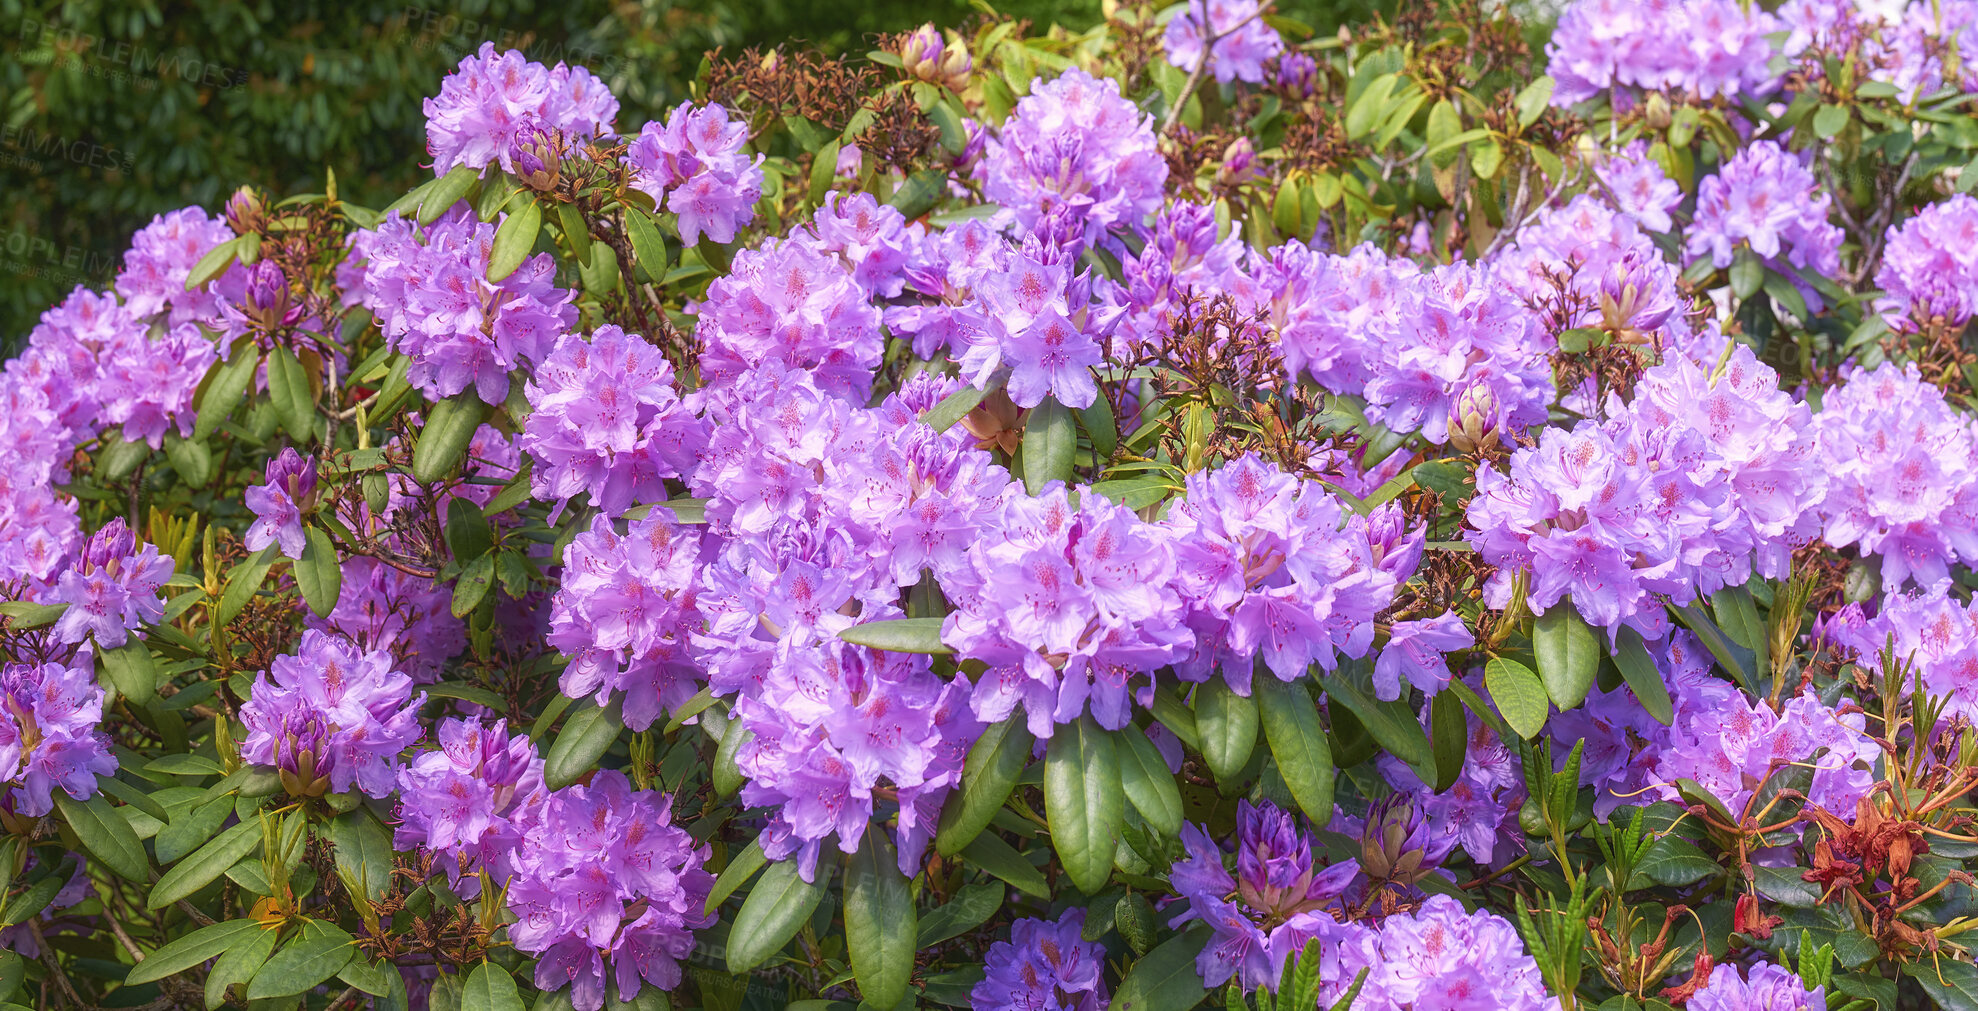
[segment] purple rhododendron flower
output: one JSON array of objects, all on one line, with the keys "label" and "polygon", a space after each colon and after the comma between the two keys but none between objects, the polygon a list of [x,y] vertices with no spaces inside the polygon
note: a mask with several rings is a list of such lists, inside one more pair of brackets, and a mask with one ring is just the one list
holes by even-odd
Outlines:
[{"label": "purple rhododendron flower", "polygon": [[257,676],[251,696],[239,712],[248,732],[240,748],[243,761],[276,768],[305,795],[356,790],[378,799],[391,795],[400,753],[422,736],[416,710],[423,697],[411,697],[412,679],[394,669],[389,654],[365,650],[341,636],[312,629],[304,631],[296,654],[277,656],[268,669]]},{"label": "purple rhododendron flower", "polygon": [[995,942],[984,956],[985,976],[970,992],[971,1007],[979,1011],[1098,1011],[1108,1005],[1108,994],[1102,975],[1107,959],[1102,945],[1082,939],[1086,911],[1076,907],[1066,910],[1055,922],[1033,918],[1017,919],[1011,926],[1011,940]]},{"label": "purple rhododendron flower", "polygon": [[1760,961],[1753,964],[1742,974],[1736,964],[1720,963],[1713,967],[1706,985],[1684,1005],[1691,1011],[1823,1011],[1828,1006],[1825,987],[1808,988],[1799,976],[1773,963]]},{"label": "purple rhododendron flower", "polygon": [[509,734],[505,720],[486,725],[479,719],[448,718],[434,728],[439,749],[419,755],[396,772],[399,801],[395,844],[402,849],[423,847],[442,855],[450,879],[457,884],[463,875],[487,867],[499,882],[512,874],[514,852],[526,843],[520,828],[546,796],[542,775],[543,762],[529,737]]},{"label": "purple rhododendron flower", "polygon": [[534,127],[546,127],[574,140],[608,136],[620,104],[606,85],[583,67],[545,67],[515,50],[497,51],[493,42],[484,42],[476,54],[462,59],[455,72],[444,78],[438,96],[424,100],[423,111],[427,118],[427,149],[434,159],[434,174],[443,176],[458,165],[480,170],[497,161],[504,171],[521,174],[514,157],[516,134]]},{"label": "purple rhododendron flower", "polygon": [[989,200],[1009,210],[1021,231],[1032,232],[1049,213],[1062,209],[1085,244],[1095,243],[1115,226],[1136,224],[1159,207],[1168,164],[1159,156],[1151,121],[1120,93],[1118,83],[1073,67],[1054,79],[1037,79],[999,132],[989,140],[977,172]]},{"label": "purple rhododendron flower", "polygon": [[588,338],[565,334],[524,390],[533,410],[523,427],[519,446],[540,464],[531,474],[531,489],[537,496],[562,503],[583,492],[606,516],[616,516],[635,503],[663,501],[667,496],[663,481],[690,472],[706,435],[704,426],[682,402],[675,389],[673,369],[659,348],[608,323]]},{"label": "purple rhododendron flower", "polygon": [[694,247],[703,234],[717,243],[733,242],[738,227],[751,222],[762,185],[761,154],[750,161],[744,149],[749,137],[747,123],[729,120],[727,110],[717,103],[702,107],[685,104],[673,108],[662,125],[658,120],[647,122],[625,152],[624,161],[632,170],[632,185],[675,213],[682,243]]},{"label": "purple rhododendron flower", "polygon": [[572,659],[561,678],[562,693],[575,698],[595,696],[600,705],[621,694],[625,725],[640,731],[692,696],[705,676],[688,649],[688,635],[700,622],[697,603],[699,569],[705,563],[702,538],[691,528],[674,523],[668,509],[657,506],[647,518],[633,522],[622,536],[603,515],[572,541],[565,554],[562,584],[554,597],[548,643]]},{"label": "purple rhododendron flower", "polygon": [[161,556],[155,545],[139,544],[119,516],[94,533],[72,565],[60,575],[49,602],[69,605],[53,627],[52,633],[59,642],[73,644],[93,637],[98,646],[111,650],[124,645],[130,631],[162,619],[164,606],[157,592],[173,576],[174,562],[170,556]]},{"label": "purple rhododendron flower", "polygon": [[264,483],[247,488],[245,499],[247,506],[257,517],[243,538],[244,547],[256,552],[272,544],[279,544],[283,555],[292,559],[301,559],[305,544],[302,516],[313,508],[318,477],[314,458],[300,455],[290,446],[267,462]]},{"label": "purple rhododendron flower", "polygon": [[602,769],[587,784],[565,787],[526,809],[515,825],[525,843],[510,854],[514,872],[506,898],[517,919],[508,929],[514,947],[537,958],[534,982],[543,991],[567,988],[578,1011],[599,1011],[613,982],[620,1001],[629,1002],[645,984],[670,991],[682,981],[681,961],[694,949],[693,931],[715,921],[703,908],[715,879],[702,866],[712,852],[671,822],[671,798],[648,791],[634,791],[624,773]]},{"label": "purple rhododendron flower", "polygon": [[95,795],[98,776],[116,773],[118,762],[109,750],[110,740],[100,729],[105,696],[86,651],[76,663],[6,663],[0,670],[0,760],[0,779],[14,786],[8,798],[13,810],[28,817],[48,814],[53,808],[52,790],[59,788],[78,801]]},{"label": "purple rhododendron flower", "polygon": [[1170,64],[1190,72],[1201,66],[1205,42],[1210,37],[1218,38],[1209,56],[1211,73],[1218,82],[1238,80],[1260,84],[1265,78],[1265,64],[1285,50],[1279,33],[1264,21],[1258,0],[1188,0],[1186,8],[1167,22],[1162,42]]},{"label": "purple rhododendron flower", "polygon": [[1452,675],[1444,656],[1446,652],[1468,648],[1474,644],[1474,638],[1460,616],[1451,611],[1433,618],[1393,623],[1389,642],[1381,651],[1374,668],[1374,685],[1379,698],[1390,701],[1402,697],[1402,679],[1432,697],[1446,687]]}]

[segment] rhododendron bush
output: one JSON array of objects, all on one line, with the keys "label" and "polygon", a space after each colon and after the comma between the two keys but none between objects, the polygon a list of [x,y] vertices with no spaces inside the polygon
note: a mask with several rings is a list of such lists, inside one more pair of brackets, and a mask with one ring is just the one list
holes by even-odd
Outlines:
[{"label": "rhododendron bush", "polygon": [[1083,34],[984,17],[892,38],[854,59],[794,47],[708,56],[693,101],[634,127],[600,77],[486,46],[433,86],[425,107],[431,180],[387,208],[253,191],[161,216],[134,236],[114,285],[52,306],[0,378],[0,530],[2,999],[32,1007],[851,1008],[1859,1009],[1976,1008],[1978,709],[1978,231],[1977,4],[1578,0],[1539,46],[1512,17],[1457,0],[1323,38],[1252,0],[1194,0],[1162,9],[1124,3]]}]

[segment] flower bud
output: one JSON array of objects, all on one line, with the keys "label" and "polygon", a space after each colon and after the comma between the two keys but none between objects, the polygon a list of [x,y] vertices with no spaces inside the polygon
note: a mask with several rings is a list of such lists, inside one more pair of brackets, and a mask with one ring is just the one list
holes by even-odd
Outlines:
[{"label": "flower bud", "polygon": [[226,222],[237,236],[260,232],[266,223],[265,202],[261,194],[252,187],[243,185],[226,202],[224,214]]},{"label": "flower bud", "polygon": [[1239,137],[1225,148],[1217,175],[1217,184],[1224,187],[1237,185],[1256,174],[1256,156],[1254,146],[1248,137]]},{"label": "flower bud", "polygon": [[1449,442],[1461,452],[1469,453],[1494,447],[1498,442],[1496,393],[1488,383],[1476,382],[1465,386],[1450,403]]},{"label": "flower bud", "polygon": [[939,30],[930,22],[911,32],[899,37],[895,54],[901,61],[905,70],[915,78],[931,81],[935,79],[936,68],[943,55],[944,40]]},{"label": "flower bud", "polygon": [[290,311],[290,293],[286,275],[279,266],[263,258],[248,268],[246,284],[243,297],[249,318],[270,329],[285,321]]},{"label": "flower bud", "polygon": [[1659,131],[1667,129],[1673,121],[1672,110],[1666,97],[1661,92],[1652,92],[1649,97],[1645,107],[1645,115],[1647,123],[1651,129]]},{"label": "flower bud", "polygon": [[531,122],[520,128],[510,140],[509,159],[514,173],[523,184],[538,191],[548,191],[554,189],[560,174],[560,155],[557,149],[557,138],[554,132],[539,123]]},{"label": "flower bud", "polygon": [[1427,874],[1439,857],[1434,853],[1427,823],[1410,795],[1394,794],[1381,799],[1370,810],[1362,831],[1360,864],[1371,879],[1408,886]]}]

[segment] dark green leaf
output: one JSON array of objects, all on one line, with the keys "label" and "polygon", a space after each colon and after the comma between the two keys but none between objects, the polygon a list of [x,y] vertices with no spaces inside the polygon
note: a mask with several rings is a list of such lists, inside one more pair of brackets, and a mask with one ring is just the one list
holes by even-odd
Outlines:
[{"label": "dark green leaf", "polygon": [[1025,723],[1023,714],[1019,713],[988,727],[970,748],[958,789],[953,791],[944,806],[936,841],[937,851],[944,855],[952,855],[962,850],[980,834],[1008,798],[1031,755],[1034,740]]},{"label": "dark green leaf", "polygon": [[264,930],[259,922],[252,919],[235,919],[202,927],[159,948],[132,969],[124,982],[128,987],[165,978],[217,957],[243,940]]},{"label": "dark green leaf", "polygon": [[1032,495],[1039,494],[1050,481],[1070,482],[1077,441],[1077,427],[1073,413],[1053,397],[1047,396],[1028,413],[1022,443],[1023,480]]},{"label": "dark green leaf", "polygon": [[495,545],[491,525],[481,509],[465,498],[453,498],[448,505],[444,536],[449,549],[455,560],[464,563],[489,552]]},{"label": "dark green leaf", "polygon": [[1749,299],[1762,289],[1765,266],[1759,256],[1747,246],[1739,246],[1730,267],[1730,278],[1732,291],[1741,302]]},{"label": "dark green leaf", "polygon": [[768,867],[754,886],[737,914],[728,939],[727,956],[729,971],[736,974],[746,973],[760,965],[783,948],[799,931],[828,891],[827,865],[820,863],[815,882],[805,883],[798,873],[797,860],[784,860]]},{"label": "dark green leaf", "polygon": [[963,386],[946,396],[938,403],[921,414],[919,419],[937,432],[944,432],[958,423],[986,397],[989,391],[971,386]]},{"label": "dark green leaf", "polygon": [[1044,774],[1045,805],[1053,846],[1073,884],[1086,894],[1097,894],[1110,878],[1124,814],[1119,762],[1113,739],[1088,716],[1058,727],[1047,749]]},{"label": "dark green leaf", "polygon": [[571,203],[557,203],[558,224],[571,248],[573,258],[579,262],[588,261],[591,257],[591,241],[588,224],[580,207]]},{"label": "dark green leaf", "polygon": [[1339,701],[1352,711],[1376,742],[1417,771],[1418,776],[1426,782],[1435,779],[1434,754],[1426,733],[1410,705],[1400,700],[1389,702],[1378,701],[1372,694],[1370,682],[1365,675],[1369,666],[1365,661],[1343,666],[1325,679],[1324,686],[1329,698]]},{"label": "dark green leaf", "polygon": [[142,883],[149,880],[150,866],[142,844],[128,822],[100,792],[80,802],[69,796],[65,789],[52,790],[55,802],[63,817],[91,855],[125,879]]},{"label": "dark green leaf", "polygon": [[147,909],[158,909],[191,895],[208,885],[249,854],[259,849],[262,843],[262,829],[258,821],[247,821],[232,827],[166,871],[153,888],[147,900]]},{"label": "dark green leaf", "polygon": [[267,380],[270,397],[285,429],[291,438],[299,442],[305,442],[312,434],[315,415],[315,397],[303,367],[293,354],[284,347],[277,346],[267,353]]},{"label": "dark green leaf", "polygon": [[175,432],[168,432],[164,440],[164,447],[168,460],[187,486],[196,489],[203,488],[213,476],[213,459],[211,451],[204,439],[184,439]]},{"label": "dark green leaf", "polygon": [[868,826],[861,848],[848,862],[843,909],[848,952],[864,1002],[875,1007],[890,1008],[906,997],[915,960],[917,915],[908,880],[898,871],[896,854],[881,830]]},{"label": "dark green leaf", "polygon": [[216,624],[225,627],[241,611],[260,588],[277,555],[278,545],[271,543],[248,557],[228,572],[225,587],[215,619]]},{"label": "dark green leaf", "polygon": [[1562,712],[1576,707],[1584,701],[1597,675],[1603,650],[1600,637],[1581,617],[1568,598],[1562,598],[1536,619],[1532,636],[1538,674],[1550,699]]},{"label": "dark green leaf", "polygon": [[1254,699],[1236,695],[1221,677],[1214,677],[1195,688],[1194,709],[1196,728],[1201,738],[1201,750],[1206,762],[1220,785],[1234,787],[1234,778],[1248,763],[1255,744],[1258,727],[1257,707]]},{"label": "dark green leaf", "polygon": [[496,561],[494,554],[483,554],[467,563],[456,581],[449,608],[455,618],[464,618],[475,610],[494,586]]},{"label": "dark green leaf", "polygon": [[1174,837],[1179,834],[1183,813],[1181,797],[1173,775],[1158,750],[1140,728],[1130,723],[1117,732],[1122,785],[1128,799],[1146,822],[1163,836]]},{"label": "dark green leaf", "polygon": [[1187,1011],[1201,1003],[1208,993],[1196,968],[1197,956],[1209,941],[1209,930],[1198,922],[1184,932],[1169,939],[1135,962],[1122,981],[1110,1006],[1117,1011]]},{"label": "dark green leaf", "polygon": [[[485,961],[473,968],[464,982],[461,997],[461,1011],[525,1011],[526,1007],[520,997],[514,980],[504,968]],[[612,992],[616,993],[616,987],[611,987]]]},{"label": "dark green leaf", "polygon": [[391,836],[366,807],[360,807],[339,815],[324,824],[325,833],[333,846],[337,868],[353,891],[360,891],[373,901],[381,899],[390,889],[394,852]]},{"label": "dark green leaf", "polygon": [[960,855],[967,861],[1036,898],[1047,900],[1051,898],[1050,888],[1040,871],[997,834],[989,831],[980,834],[963,849]]},{"label": "dark green leaf", "polygon": [[293,566],[296,581],[309,608],[318,616],[328,616],[334,609],[340,597],[342,576],[340,560],[328,534],[319,527],[312,525],[305,528],[305,545],[301,557]]},{"label": "dark green leaf", "polygon": [[1672,887],[1688,886],[1721,873],[1723,868],[1692,843],[1677,836],[1663,836],[1650,845],[1635,868],[1635,880],[1629,883],[1636,887],[1642,887],[1641,881]]},{"label": "dark green leaf", "polygon": [[1303,682],[1286,683],[1269,674],[1253,674],[1252,683],[1259,720],[1277,767],[1298,804],[1315,826],[1329,824],[1332,815],[1335,771],[1329,743],[1320,720],[1316,703]]},{"label": "dark green leaf", "polygon": [[221,274],[239,258],[242,242],[239,236],[220,243],[200,258],[188,273],[185,284],[185,290],[190,291],[197,289]]},{"label": "dark green leaf", "polygon": [[1433,788],[1438,792],[1446,791],[1454,785],[1466,764],[1469,731],[1463,703],[1453,692],[1439,692],[1431,702],[1431,742],[1437,775]]},{"label": "dark green leaf", "polygon": [[431,406],[427,413],[414,449],[412,467],[414,478],[425,484],[435,484],[449,475],[466,452],[481,423],[486,407],[476,392],[470,389]]},{"label": "dark green leaf", "polygon": [[593,769],[624,728],[620,712],[620,700],[614,699],[608,706],[600,708],[590,701],[572,709],[545,759],[544,778],[549,789],[559,789],[577,781]]},{"label": "dark green leaf", "polygon": [[173,816],[154,838],[153,842],[159,864],[171,864],[213,839],[234,811],[235,803],[231,796],[220,796],[208,799],[203,796],[173,810]]},{"label": "dark green leaf", "polygon": [[1666,726],[1673,723],[1673,702],[1662,676],[1648,653],[1644,642],[1638,632],[1624,625],[1619,632],[1614,660],[1628,686],[1649,715]]},{"label": "dark green leaf", "polygon": [[207,1007],[216,1007],[223,1002],[226,989],[234,985],[247,983],[266,962],[278,939],[277,931],[265,929],[243,933],[216,961],[206,980],[205,990]]},{"label": "dark green leaf", "polygon": [[987,883],[972,883],[961,888],[950,901],[919,918],[916,936],[916,948],[925,949],[970,931],[984,923],[1002,907],[1005,889],[1002,885]]},{"label": "dark green leaf", "polygon": [[766,865],[767,861],[763,851],[760,836],[741,851],[733,856],[717,878],[706,901],[704,909],[707,914],[712,915],[724,901]]},{"label": "dark green leaf", "polygon": [[311,920],[306,923],[297,937],[276,953],[254,974],[246,992],[249,1000],[292,996],[306,992],[337,974],[357,953],[352,937],[340,928],[325,920]]},{"label": "dark green leaf", "polygon": [[635,208],[628,207],[624,210],[628,234],[637,265],[646,272],[647,276],[656,281],[663,280],[666,274],[669,254],[663,235],[645,213]]},{"label": "dark green leaf", "polygon": [[[338,972],[338,979],[373,997],[388,998],[392,994],[394,980],[401,988],[403,984],[397,967],[361,957],[355,957]],[[379,1002],[380,1011],[386,1006],[385,1002]]]},{"label": "dark green leaf", "polygon": [[101,656],[102,669],[118,692],[139,706],[148,705],[155,697],[156,676],[152,654],[146,642],[133,636],[118,648],[102,651]]},{"label": "dark green leaf", "polygon": [[895,207],[909,221],[919,218],[933,208],[946,193],[948,174],[944,171],[925,169],[912,173],[887,202],[891,206]]}]

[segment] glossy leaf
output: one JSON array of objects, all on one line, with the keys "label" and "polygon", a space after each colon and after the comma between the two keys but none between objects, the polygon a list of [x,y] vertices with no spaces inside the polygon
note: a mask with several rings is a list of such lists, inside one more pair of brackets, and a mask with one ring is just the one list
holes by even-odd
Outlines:
[{"label": "glossy leaf", "polygon": [[1097,894],[1110,878],[1124,814],[1119,761],[1113,738],[1088,717],[1058,727],[1047,748],[1044,773],[1045,806],[1053,847],[1073,884],[1086,894]]},{"label": "glossy leaf", "polygon": [[880,828],[868,827],[859,851],[849,859],[844,887],[844,917],[849,955],[864,1001],[876,1007],[891,1007],[905,998],[915,961],[917,926],[916,908],[907,879],[899,872],[895,851]]},{"label": "glossy leaf", "polygon": [[727,945],[727,962],[730,973],[745,973],[759,966],[781,949],[796,935],[828,891],[827,864],[819,863],[815,881],[807,883],[798,875],[797,860],[785,860],[771,865],[763,872],[736,915]]},{"label": "glossy leaf", "polygon": [[1272,675],[1253,675],[1252,684],[1259,720],[1279,772],[1300,807],[1315,826],[1328,824],[1331,820],[1336,772],[1329,742],[1319,718],[1317,704],[1302,682],[1286,683]]}]

